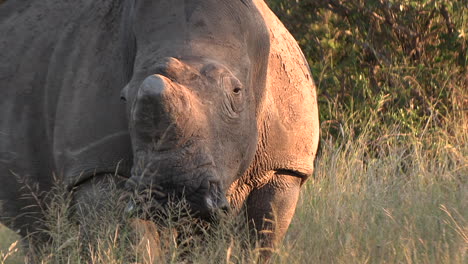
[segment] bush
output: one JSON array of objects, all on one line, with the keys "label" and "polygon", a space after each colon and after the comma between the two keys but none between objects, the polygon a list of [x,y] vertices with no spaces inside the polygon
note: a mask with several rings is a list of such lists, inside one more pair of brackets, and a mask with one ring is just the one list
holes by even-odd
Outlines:
[{"label": "bush", "polygon": [[467,65],[468,33],[467,0],[458,1],[362,0],[347,1],[339,0],[302,0],[298,1],[268,0],[270,6],[296,38],[301,46],[308,60],[318,87],[320,116],[323,122],[322,131],[325,136],[339,136],[339,125],[351,122],[357,136],[372,117],[376,116],[374,131],[377,137],[380,124],[400,122],[403,126],[401,132],[425,132],[429,129],[442,126],[448,115],[466,113],[468,102],[466,88],[468,84]]}]

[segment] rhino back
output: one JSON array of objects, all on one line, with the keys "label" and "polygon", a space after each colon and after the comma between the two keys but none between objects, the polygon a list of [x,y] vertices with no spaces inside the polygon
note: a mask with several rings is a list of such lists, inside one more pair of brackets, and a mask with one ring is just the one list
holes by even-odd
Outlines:
[{"label": "rhino back", "polygon": [[[65,178],[66,182],[76,182],[80,171],[115,166],[117,162],[123,159],[123,153],[128,155],[129,141],[126,131],[125,113],[120,110],[119,93],[130,73],[122,51],[122,42],[126,42],[119,33],[122,8],[118,1],[69,1],[48,0],[44,1],[9,1],[0,7],[0,37],[0,51],[0,107],[1,111],[0,126],[0,176],[2,183],[0,187],[0,216],[14,228],[21,228],[28,223],[37,211],[30,208],[25,212],[23,208],[37,202],[30,199],[19,199],[33,191],[39,193],[50,189],[54,173]],[[105,150],[102,143],[117,140],[121,142],[114,150]]]}]

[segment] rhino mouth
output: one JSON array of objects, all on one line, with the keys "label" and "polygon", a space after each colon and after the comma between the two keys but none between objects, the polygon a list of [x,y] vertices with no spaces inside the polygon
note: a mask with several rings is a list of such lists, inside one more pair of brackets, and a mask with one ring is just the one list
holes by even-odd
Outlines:
[{"label": "rhino mouth", "polygon": [[212,220],[220,212],[225,212],[229,210],[229,205],[221,183],[216,177],[213,177],[213,169],[204,167],[191,172],[180,175],[176,178],[192,178],[184,182],[175,182],[170,180],[162,181],[154,181],[158,183],[143,183],[137,179],[142,177],[132,177],[126,181],[126,189],[133,194],[125,209],[126,213],[136,215],[140,218],[151,219],[154,215],[162,213],[169,207],[181,202],[185,204],[190,215],[206,220]]}]

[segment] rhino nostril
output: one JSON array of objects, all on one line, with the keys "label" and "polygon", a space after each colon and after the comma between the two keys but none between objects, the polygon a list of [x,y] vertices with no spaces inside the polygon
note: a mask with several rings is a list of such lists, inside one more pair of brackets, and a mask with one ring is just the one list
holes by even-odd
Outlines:
[{"label": "rhino nostril", "polygon": [[226,213],[229,212],[230,208],[230,206],[226,198],[224,196],[221,201],[218,202],[218,208],[222,211]]},{"label": "rhino nostril", "polygon": [[210,182],[209,190],[207,195],[205,199],[205,201],[207,208],[211,211],[216,211],[220,210],[225,212],[229,210],[229,204],[223,191],[219,184],[219,183],[214,182]]},{"label": "rhino nostril", "polygon": [[216,209],[217,205],[216,207],[216,201],[213,200],[212,197],[206,197],[205,201],[208,208],[212,210],[215,209]]}]

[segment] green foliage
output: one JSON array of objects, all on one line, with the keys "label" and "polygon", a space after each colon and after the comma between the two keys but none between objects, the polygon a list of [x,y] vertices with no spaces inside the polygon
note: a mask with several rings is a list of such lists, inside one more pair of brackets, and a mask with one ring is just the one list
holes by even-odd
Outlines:
[{"label": "green foliage", "polygon": [[0,226],[0,264],[5,264],[22,263],[22,259],[19,252],[20,247],[18,237],[14,232],[1,225]]},{"label": "green foliage", "polygon": [[375,132],[378,136],[379,124],[401,123],[403,132],[422,132],[424,128],[428,129],[442,126],[447,116],[457,112],[467,111],[468,103],[466,88],[468,81],[467,63],[468,35],[468,4],[466,0],[453,1],[443,0],[421,1],[399,0],[356,0],[352,1],[334,0],[300,0],[296,1],[268,0],[269,5],[299,42],[308,60],[318,87],[320,116],[323,122],[322,132],[326,135],[339,136],[339,126],[347,122],[353,122],[357,135],[373,116],[377,116]]}]

